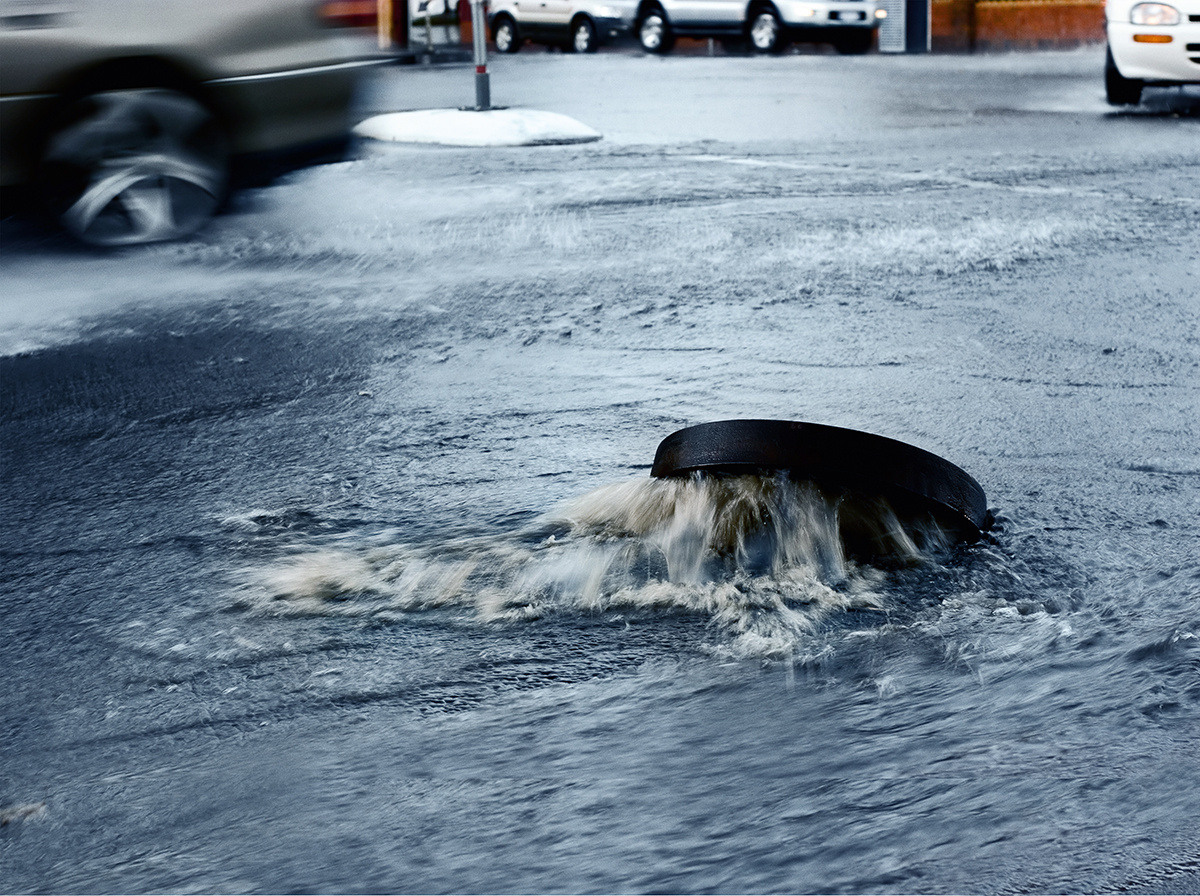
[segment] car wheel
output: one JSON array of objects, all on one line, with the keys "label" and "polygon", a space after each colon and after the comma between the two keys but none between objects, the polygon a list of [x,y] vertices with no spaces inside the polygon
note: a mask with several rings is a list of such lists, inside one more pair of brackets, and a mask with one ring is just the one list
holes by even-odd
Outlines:
[{"label": "car wheel", "polygon": [[992,524],[983,489],[968,473],[936,455],[906,443],[865,432],[812,423],[769,420],[728,420],[691,426],[673,433],[660,442],[651,471],[652,478],[669,478],[693,475],[729,475],[785,472],[792,480],[812,482],[825,492],[838,497],[885,499],[899,516],[917,518],[931,516],[945,528],[971,541]]},{"label": "car wheel", "polygon": [[1115,106],[1136,105],[1140,102],[1144,84],[1141,80],[1124,78],[1118,70],[1112,55],[1111,48],[1106,48],[1105,83],[1106,99],[1109,104]]},{"label": "car wheel", "polygon": [[777,11],[772,7],[758,8],[752,15],[747,32],[750,44],[754,51],[758,53],[777,53],[783,49],[784,45],[782,25]]},{"label": "car wheel", "polygon": [[515,21],[507,15],[502,15],[497,17],[493,24],[493,41],[498,53],[516,53],[520,48],[520,40]]},{"label": "car wheel", "polygon": [[644,50],[649,53],[660,54],[667,54],[671,49],[674,42],[674,36],[665,12],[659,7],[653,7],[644,17],[639,24],[638,29],[639,42]]},{"label": "car wheel", "polygon": [[864,28],[849,31],[837,39],[834,43],[835,51],[843,55],[860,55],[865,54],[871,49],[873,38],[873,31]]},{"label": "car wheel", "polygon": [[580,17],[573,22],[571,28],[571,42],[570,49],[577,53],[595,53],[598,47],[598,39],[597,30],[591,20],[585,17]]},{"label": "car wheel", "polygon": [[179,238],[192,234],[211,218],[226,196],[229,171],[228,140],[216,117],[199,101],[183,93],[162,89],[100,91],[74,103],[54,128],[42,152],[39,186],[47,210],[67,231],[84,243],[97,246],[133,245]]}]

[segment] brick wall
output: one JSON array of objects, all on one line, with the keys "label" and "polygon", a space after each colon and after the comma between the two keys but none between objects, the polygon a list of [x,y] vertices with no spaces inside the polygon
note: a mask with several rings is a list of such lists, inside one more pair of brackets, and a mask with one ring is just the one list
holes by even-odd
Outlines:
[{"label": "brick wall", "polygon": [[1104,0],[932,0],[932,39],[934,52],[1069,47],[1104,41]]}]

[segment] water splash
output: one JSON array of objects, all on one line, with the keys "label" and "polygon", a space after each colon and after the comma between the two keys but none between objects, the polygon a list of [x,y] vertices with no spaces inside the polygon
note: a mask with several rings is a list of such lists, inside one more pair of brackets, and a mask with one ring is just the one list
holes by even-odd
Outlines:
[{"label": "water splash", "polygon": [[515,621],[566,613],[602,613],[625,610],[683,612],[704,617],[716,633],[718,651],[739,656],[791,655],[799,641],[831,613],[853,609],[886,609],[884,568],[855,559],[851,544],[869,531],[875,556],[910,565],[930,561],[930,548],[948,540],[928,526],[902,521],[882,502],[829,497],[810,485],[778,477],[696,478],[642,479],[602,487],[562,506],[524,530],[500,535],[448,540],[436,545],[393,544],[361,551],[325,550],[303,553],[278,566],[257,572],[237,600],[248,609],[281,614],[401,617],[410,613],[445,607],[481,621]]}]

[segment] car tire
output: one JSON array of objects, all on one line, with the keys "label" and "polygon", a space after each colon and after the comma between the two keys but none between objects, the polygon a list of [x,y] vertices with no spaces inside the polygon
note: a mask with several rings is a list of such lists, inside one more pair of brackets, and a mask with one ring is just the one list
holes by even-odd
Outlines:
[{"label": "car tire", "polygon": [[196,98],[174,89],[124,89],[92,93],[68,105],[42,149],[38,182],[43,204],[57,223],[84,244],[103,247],[143,244],[187,237],[203,226],[223,203],[227,195],[230,166],[227,135],[214,114]]},{"label": "car tire", "polygon": [[835,40],[833,45],[836,52],[842,55],[862,55],[868,53],[872,46],[874,35],[874,31],[864,28],[848,31]]},{"label": "car tire", "polygon": [[660,55],[664,55],[670,52],[674,43],[674,34],[666,14],[661,7],[653,6],[643,17],[639,22],[637,29],[639,42],[645,52]]},{"label": "car tire", "polygon": [[777,54],[785,48],[786,44],[782,22],[776,9],[772,6],[758,7],[751,13],[747,30],[748,41],[753,51],[762,54]]},{"label": "car tire", "polygon": [[865,432],[812,423],[769,420],[727,420],[689,427],[672,433],[660,443],[650,472],[653,478],[677,478],[694,474],[721,475],[784,473],[794,480],[812,482],[821,490],[836,497],[885,498],[901,518],[931,517],[946,529],[967,540],[975,540],[991,523],[983,488],[963,470],[936,455],[906,443]]},{"label": "car tire", "polygon": [[492,26],[494,46],[499,53],[511,54],[519,51],[521,44],[521,38],[515,22],[510,16],[502,14],[496,17]]},{"label": "car tire", "polygon": [[585,16],[580,16],[571,23],[571,38],[569,46],[570,50],[577,53],[594,53],[598,49],[599,39],[597,30],[593,22]]},{"label": "car tire", "polygon": [[1106,47],[1105,80],[1106,99],[1109,105],[1118,106],[1136,105],[1140,102],[1144,86],[1144,81],[1126,78],[1117,69],[1110,47]]}]

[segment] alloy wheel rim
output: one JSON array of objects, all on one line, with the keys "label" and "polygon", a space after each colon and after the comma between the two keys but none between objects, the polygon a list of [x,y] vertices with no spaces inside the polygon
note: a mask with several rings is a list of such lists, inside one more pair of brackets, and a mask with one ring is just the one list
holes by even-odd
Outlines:
[{"label": "alloy wheel rim", "polygon": [[44,164],[48,187],[59,194],[56,212],[63,226],[79,240],[95,246],[126,246],[175,239],[191,234],[214,214],[225,192],[227,167],[224,141],[212,115],[192,98],[163,89],[102,92],[84,100],[81,117],[54,135],[46,147]]},{"label": "alloy wheel rim", "polygon": [[662,45],[663,29],[663,23],[661,19],[658,15],[650,15],[643,23],[640,33],[642,43],[645,48],[653,50],[657,49]]},{"label": "alloy wheel rim", "polygon": [[63,212],[62,220],[70,231],[84,241],[98,245],[130,245],[174,239],[192,232],[211,215],[217,204],[221,179],[205,165],[161,155],[147,155],[114,160],[97,171],[80,197]]}]

